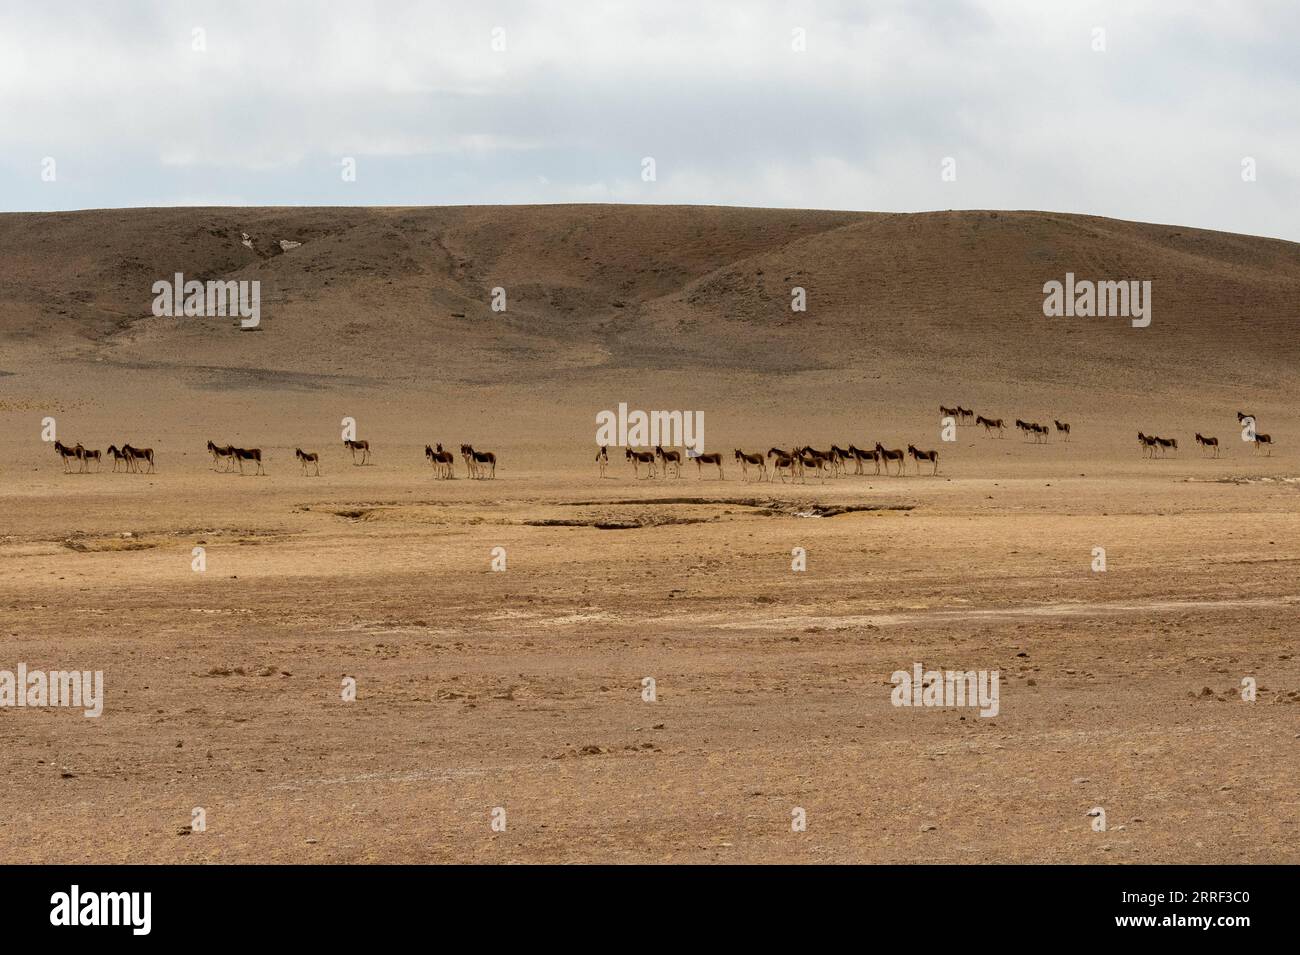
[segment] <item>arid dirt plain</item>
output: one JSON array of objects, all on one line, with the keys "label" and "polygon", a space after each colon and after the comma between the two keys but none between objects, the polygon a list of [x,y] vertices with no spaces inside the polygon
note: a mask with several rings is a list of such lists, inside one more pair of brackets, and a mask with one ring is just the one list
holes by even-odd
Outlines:
[{"label": "arid dirt plain", "polygon": [[[576,206],[421,209],[166,209],[0,217],[0,668],[103,670],[105,712],[0,707],[0,850],[6,862],[923,862],[1300,862],[1300,426],[1300,246],[1272,240],[1050,213],[875,214],[743,209]],[[603,480],[593,463],[596,413],[618,407],[703,411],[706,446],[727,456],[725,481],[688,465],[681,479],[637,480],[618,452]],[[743,482],[731,450],[875,443],[939,449],[939,475],[853,476],[803,484]],[[175,274],[262,282],[262,327],[243,333],[230,318],[153,318],[151,284]],[[1070,272],[1088,279],[1151,279],[1154,321],[1044,318],[1042,284]],[[1000,671],[1000,712],[891,706],[891,672],[925,668]],[[49,416],[65,443],[154,447],[157,474],[67,473],[40,430]],[[940,402],[999,417],[1070,421],[1071,441],[991,437],[970,426],[940,442]],[[433,442],[495,450],[496,480],[435,480],[421,452]],[[266,477],[217,472],[204,449],[206,440],[264,449]],[[339,438],[344,415],[374,447],[373,464],[354,467]],[[1251,412],[1275,442],[1270,456],[1241,441],[1236,412]],[[1177,437],[1180,451],[1152,461],[1139,453],[1137,431]],[[320,452],[322,476],[303,477],[293,448]],[[1195,431],[1220,438],[1218,460],[1193,445]],[[793,285],[807,288],[808,312],[789,311]],[[496,286],[508,290],[506,313],[488,308]],[[189,831],[193,808],[205,808],[207,831]],[[1244,677],[1258,681],[1256,701],[1240,699]],[[192,571],[193,547],[206,548],[206,571]]]}]

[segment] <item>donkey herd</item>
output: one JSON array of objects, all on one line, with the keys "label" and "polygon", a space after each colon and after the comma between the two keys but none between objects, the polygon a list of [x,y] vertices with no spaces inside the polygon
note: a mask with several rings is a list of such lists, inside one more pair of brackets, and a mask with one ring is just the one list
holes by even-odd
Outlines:
[{"label": "donkey herd", "polygon": [[[742,480],[773,480],[806,482],[809,473],[824,480],[849,474],[864,475],[867,462],[873,463],[875,473],[904,475],[907,459],[911,458],[919,475],[923,463],[931,466],[931,475],[938,474],[939,454],[937,450],[923,450],[914,445],[891,449],[878,442],[862,450],[851,443],[846,448],[833,444],[825,451],[805,445],[785,449],[773,446],[764,453],[734,449],[734,460],[742,470]],[[705,468],[717,468],[717,479],[724,480],[724,455],[718,452],[700,453],[655,447],[651,450],[625,449],[625,460],[632,465],[634,476],[680,477],[683,464],[693,461],[702,480]],[[111,445],[103,452],[77,444],[71,447],[57,440],[53,443],[67,473],[75,460],[78,474],[89,472],[91,461],[99,472],[105,455],[112,459],[114,472],[121,468],[130,473],[156,473],[154,449]],[[244,474],[248,464],[256,475],[266,475],[262,449],[219,445],[209,439],[206,446],[215,470]],[[938,406],[946,424],[972,424],[1001,439],[1006,432],[1005,420],[978,415],[969,408]],[[473,479],[495,479],[497,455],[463,443],[459,448],[466,474]],[[1071,424],[1054,419],[1052,427],[1016,418],[1014,424],[1028,442],[1046,443],[1053,431],[1068,443],[1071,435]],[[424,456],[438,479],[454,479],[456,455],[439,444],[424,447]],[[1251,443],[1256,453],[1263,449],[1271,456],[1272,435],[1256,431],[1256,416],[1237,412],[1243,439]],[[1137,433],[1142,456],[1152,458],[1179,451],[1177,439]],[[372,451],[367,440],[343,440],[343,446],[351,455],[353,466],[369,465]],[[295,448],[295,456],[305,476],[320,476],[320,454]],[[1207,456],[1220,457],[1220,439],[1195,432],[1195,443]],[[602,478],[606,476],[610,462],[608,445],[600,447],[595,458]]]},{"label": "donkey herd", "polygon": [[[907,458],[911,458],[919,475],[923,463],[931,466],[931,475],[938,475],[939,453],[908,444],[906,450],[888,448],[877,442],[864,450],[851,443],[845,448],[832,444],[827,451],[804,445],[785,450],[774,446],[765,453],[734,449],[733,456],[742,471],[742,480],[751,481],[751,469],[756,480],[805,481],[810,473],[825,481],[826,477],[841,477],[851,473],[863,476],[868,460],[874,465],[873,474],[890,474],[891,464],[899,476],[904,475]],[[683,459],[681,452],[656,446],[651,450],[625,449],[625,459],[632,465],[634,476],[652,479],[658,476],[679,478]],[[1005,419],[986,417],[962,406],[939,405],[939,412],[954,425],[972,424],[983,429],[985,434],[1001,438],[1006,432]],[[1072,430],[1069,422],[1053,419],[1051,426],[1017,418],[1014,425],[1028,442],[1046,443],[1054,432],[1065,442],[1070,442]],[[1144,456],[1158,456],[1178,449],[1177,439],[1152,436],[1139,432],[1138,437]],[[1237,420],[1255,450],[1273,447],[1271,436],[1254,430],[1255,417],[1238,411]],[[698,476],[702,477],[705,465],[716,466],[719,479],[724,479],[722,454],[700,454],[688,453],[687,459],[696,461]],[[1219,458],[1219,440],[1196,432],[1195,443],[1210,456]],[[601,477],[605,477],[609,463],[609,448],[603,445],[595,455]]]},{"label": "donkey herd", "polygon": [[[734,449],[734,459],[741,467],[743,480],[749,481],[751,468],[757,480],[805,480],[809,472],[821,478],[845,476],[851,462],[856,474],[865,474],[864,463],[871,460],[875,465],[875,474],[888,473],[890,464],[896,465],[898,474],[902,474],[907,456],[913,458],[919,474],[921,461],[932,465],[932,474],[938,474],[938,452],[921,450],[909,444],[906,451],[886,449],[878,442],[873,449],[861,450],[850,444],[847,449],[834,445],[824,451],[807,446],[795,447],[788,451],[777,447],[770,448],[765,454]],[[625,450],[625,459],[632,464],[634,476],[640,477],[644,465],[646,478],[681,476],[682,453],[656,446],[653,451]],[[723,453],[688,453],[686,459],[696,462],[698,477],[702,478],[705,466],[716,467],[719,481],[725,479]],[[601,476],[605,478],[609,462],[608,447],[602,446],[595,456]]]},{"label": "donkey herd", "polygon": [[[126,443],[120,449],[112,445],[104,452],[87,449],[81,444],[67,446],[56,440],[53,445],[63,461],[65,472],[72,472],[71,462],[76,460],[78,473],[88,473],[90,463],[95,462],[97,471],[101,469],[104,454],[113,459],[113,470],[117,471],[121,463],[129,473],[152,473],[156,471],[153,448],[136,448]],[[245,473],[245,463],[252,467],[254,475],[266,475],[262,449],[220,445],[208,439],[206,446],[214,471]],[[463,444],[460,451],[470,478],[494,478],[497,458],[494,452],[479,452],[469,444]],[[425,455],[438,478],[454,478],[454,456],[439,443],[435,449],[426,444]],[[370,443],[365,440],[343,440],[343,447],[351,453],[353,466],[363,466],[370,463]],[[320,476],[320,454],[295,448],[295,457],[305,475]]]},{"label": "donkey herd", "polygon": [[129,444],[125,444],[120,448],[112,444],[104,451],[87,449],[81,444],[70,447],[56,440],[53,446],[63,462],[65,472],[71,471],[70,462],[75,460],[78,464],[78,471],[83,473],[89,471],[89,465],[91,461],[95,462],[97,472],[101,469],[104,454],[113,460],[113,471],[117,471],[122,464],[127,472],[138,473],[151,473],[155,471],[154,452],[152,448],[136,448]]},{"label": "donkey herd", "polygon": [[[1252,445],[1256,453],[1266,448],[1266,455],[1271,456],[1273,441],[1270,434],[1256,431],[1256,417],[1239,411],[1237,417],[1238,424],[1242,426],[1242,438]],[[1178,452],[1178,444],[1176,439],[1143,434],[1140,430],[1137,436],[1143,456],[1152,457],[1165,455],[1170,451]],[[1199,432],[1195,432],[1194,441],[1203,452],[1214,458],[1220,457],[1220,444],[1217,437],[1206,436]]]}]

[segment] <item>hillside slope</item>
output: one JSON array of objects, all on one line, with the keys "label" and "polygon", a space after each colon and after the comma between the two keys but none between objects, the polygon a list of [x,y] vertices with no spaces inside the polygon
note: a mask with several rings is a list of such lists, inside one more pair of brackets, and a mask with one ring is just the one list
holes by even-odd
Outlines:
[{"label": "hillside slope", "polygon": [[[338,384],[415,388],[430,380],[461,384],[643,382],[656,372],[711,379],[776,376],[781,385],[859,382],[877,398],[913,388],[936,394],[988,386],[1071,390],[1113,397],[1217,391],[1223,396],[1293,387],[1300,353],[1300,245],[1185,228],[1038,212],[952,212],[909,215],[729,208],[582,205],[545,207],[153,209],[0,215],[0,370],[49,386],[75,379],[77,367],[94,366],[96,374],[150,371],[181,387],[311,389]],[[256,334],[242,333],[232,320],[151,316],[152,282],[178,272],[188,279],[258,279],[262,284],[262,325]],[[1123,318],[1045,318],[1042,285],[1067,273],[1096,280],[1151,280],[1154,318],[1149,328],[1135,329]],[[806,288],[807,312],[791,312],[791,288]],[[507,311],[490,310],[494,287],[506,289]],[[280,239],[302,244],[282,253]]]}]

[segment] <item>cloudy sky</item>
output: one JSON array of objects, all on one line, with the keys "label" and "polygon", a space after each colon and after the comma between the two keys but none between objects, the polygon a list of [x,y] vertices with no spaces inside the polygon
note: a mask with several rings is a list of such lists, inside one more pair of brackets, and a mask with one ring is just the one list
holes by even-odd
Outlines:
[{"label": "cloudy sky", "polygon": [[[1300,240],[1300,5],[1293,0],[875,0],[868,2],[726,0],[494,3],[231,0],[209,3],[161,2],[7,3],[0,7],[0,211],[167,205],[418,204],[600,202],[696,203],[905,211],[957,208],[1048,209],[1181,224]],[[643,180],[643,158],[655,158],[655,181]],[[1242,181],[1244,158],[1254,159],[1255,182]],[[942,179],[945,157],[955,160],[955,182]],[[343,178],[347,156],[355,162],[355,180]]]}]

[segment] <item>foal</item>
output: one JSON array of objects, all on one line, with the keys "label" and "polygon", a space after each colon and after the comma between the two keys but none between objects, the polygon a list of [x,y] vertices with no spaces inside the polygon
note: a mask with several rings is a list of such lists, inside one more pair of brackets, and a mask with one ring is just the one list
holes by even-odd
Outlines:
[{"label": "foal", "polygon": [[755,465],[759,470],[759,481],[761,482],[766,476],[766,463],[762,454],[748,454],[739,449],[735,449],[735,458],[740,464],[742,468],[742,475],[744,480],[748,480],[747,473],[749,464]]},{"label": "foal", "polygon": [[318,453],[310,452],[305,452],[298,447],[295,451],[295,457],[300,461],[304,475],[307,474],[308,463],[315,464],[315,477],[320,475],[319,457]]},{"label": "foal", "polygon": [[[119,464],[127,461],[125,453],[120,450],[114,445],[110,445],[106,450],[106,454],[113,458],[113,471],[116,472]],[[129,470],[129,461],[127,464]]]}]

